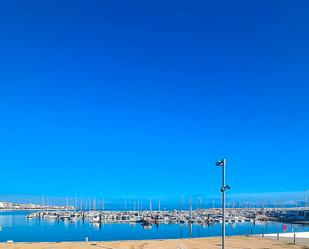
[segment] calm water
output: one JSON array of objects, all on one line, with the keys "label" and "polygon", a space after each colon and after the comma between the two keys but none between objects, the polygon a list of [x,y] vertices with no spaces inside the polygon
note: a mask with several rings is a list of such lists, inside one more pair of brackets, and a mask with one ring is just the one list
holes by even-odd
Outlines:
[{"label": "calm water", "polygon": [[[0,226],[2,226],[2,230],[0,230],[0,241],[5,241],[9,240],[29,242],[48,241],[83,241],[87,235],[91,241],[115,240],[127,240],[150,239],[163,239],[174,238],[197,237],[202,237],[219,236],[221,231],[221,224],[217,224],[205,226],[195,224],[191,225],[170,224],[161,224],[158,226],[154,225],[149,229],[145,229],[139,224],[132,225],[128,224],[105,224],[100,227],[95,226],[86,221],[66,222],[60,221],[40,220],[36,219],[28,220],[24,216],[29,212],[0,212]],[[254,234],[266,233],[282,232],[282,224],[279,223],[270,222],[257,224],[249,223],[236,223],[227,225],[227,235],[242,235],[254,233]],[[309,226],[301,226],[289,225],[286,232],[295,231],[309,231]]]}]

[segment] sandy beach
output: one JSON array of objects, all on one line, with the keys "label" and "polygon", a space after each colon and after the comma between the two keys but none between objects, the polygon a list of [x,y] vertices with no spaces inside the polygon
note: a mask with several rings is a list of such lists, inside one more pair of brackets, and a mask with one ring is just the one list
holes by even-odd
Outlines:
[{"label": "sandy beach", "polygon": [[[181,239],[171,240],[160,240],[126,241],[102,242],[72,242],[50,243],[15,243],[13,244],[1,243],[0,248],[7,249],[7,248],[14,249],[210,249],[221,248],[220,244],[220,240],[219,236],[214,238]],[[273,240],[253,237],[229,237],[226,241],[226,248],[235,249],[276,249],[287,248],[302,249],[309,248],[304,246],[291,244]]]}]

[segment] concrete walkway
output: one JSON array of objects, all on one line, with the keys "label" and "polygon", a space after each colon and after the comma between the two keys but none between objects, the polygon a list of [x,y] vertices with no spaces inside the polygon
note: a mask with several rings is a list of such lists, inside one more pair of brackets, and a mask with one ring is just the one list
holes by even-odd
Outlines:
[{"label": "concrete walkway", "polygon": [[[182,239],[166,240],[123,241],[103,242],[76,242],[44,243],[16,243],[10,244],[4,243],[0,243],[0,249],[221,249],[221,237],[214,237],[212,238]],[[308,247],[301,245],[288,244],[284,242],[271,239],[260,238],[252,236],[248,237],[244,236],[240,237],[236,236],[226,237],[226,249],[298,249],[309,249]]]},{"label": "concrete walkway", "polygon": [[[295,240],[296,244],[301,245],[303,245],[309,247],[309,232],[295,232],[297,233],[279,233],[279,241],[285,242],[288,243],[294,243],[294,234],[295,234]],[[264,238],[268,238],[273,240],[277,240],[278,239],[278,235],[276,234],[264,234]],[[260,236],[262,236],[261,234]]]}]

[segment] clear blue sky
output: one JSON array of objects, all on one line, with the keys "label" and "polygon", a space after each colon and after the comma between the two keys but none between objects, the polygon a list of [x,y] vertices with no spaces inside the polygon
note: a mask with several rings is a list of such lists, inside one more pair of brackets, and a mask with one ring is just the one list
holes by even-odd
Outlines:
[{"label": "clear blue sky", "polygon": [[0,3],[0,142],[1,194],[104,196],[174,196],[218,193],[220,182],[220,169],[213,163],[224,156],[228,159],[227,178],[232,188],[231,193],[293,192],[308,188],[309,114],[309,1],[294,1],[97,1],[12,1]]}]

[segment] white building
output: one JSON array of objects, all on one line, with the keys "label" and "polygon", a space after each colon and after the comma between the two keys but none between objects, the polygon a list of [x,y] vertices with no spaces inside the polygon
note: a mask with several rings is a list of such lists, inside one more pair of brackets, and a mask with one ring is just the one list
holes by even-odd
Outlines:
[{"label": "white building", "polygon": [[14,205],[12,204],[14,203],[6,202],[0,202],[0,209],[12,209]]}]

